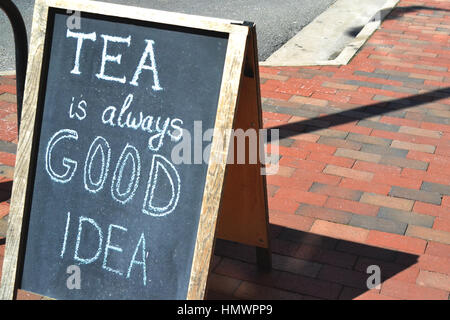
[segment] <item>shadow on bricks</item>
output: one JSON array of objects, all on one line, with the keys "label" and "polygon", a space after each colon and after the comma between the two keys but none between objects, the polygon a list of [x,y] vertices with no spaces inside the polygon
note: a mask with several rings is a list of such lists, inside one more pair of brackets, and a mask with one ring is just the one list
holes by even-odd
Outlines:
[{"label": "shadow on bricks", "polygon": [[417,262],[418,256],[411,254],[313,234],[271,224],[271,233],[273,268],[269,273],[258,270],[254,248],[237,243],[216,239],[215,253],[208,282],[208,299],[261,299],[265,300],[290,299],[339,299],[350,300],[370,291],[377,294],[379,289],[369,289],[367,282],[371,284],[375,274],[371,268],[379,267],[381,284],[388,279],[407,276],[407,272],[402,273]]},{"label": "shadow on bricks", "polygon": [[[375,16],[386,17],[382,20],[395,20],[401,18],[405,13],[409,13],[418,11],[423,10],[428,10],[437,11],[450,12],[450,10],[442,8],[433,7],[417,5],[412,6],[396,7],[392,12],[391,9],[383,9],[378,12]],[[351,29],[346,33],[355,38],[364,27],[365,26],[359,26]]]},{"label": "shadow on bricks", "polygon": [[268,132],[268,142],[272,142],[270,131],[274,129],[279,129],[279,140],[283,139],[303,133],[308,133],[334,126],[346,124],[380,115],[384,115],[397,112],[401,110],[428,103],[450,97],[450,87],[447,87],[408,97],[372,104],[350,109],[332,114],[290,123],[270,128]]},{"label": "shadow on bricks", "polygon": [[[437,11],[450,12],[450,10],[449,9],[434,7],[418,5],[414,5],[412,6],[408,6],[396,7],[394,11],[388,16],[384,19],[390,20],[394,20],[397,19],[401,17],[406,13],[416,12],[417,11],[424,10]],[[388,9],[383,9],[386,10]]]}]

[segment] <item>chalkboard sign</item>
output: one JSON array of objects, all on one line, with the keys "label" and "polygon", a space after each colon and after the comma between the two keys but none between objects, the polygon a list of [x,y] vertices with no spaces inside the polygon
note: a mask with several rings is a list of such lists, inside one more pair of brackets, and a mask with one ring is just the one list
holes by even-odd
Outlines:
[{"label": "chalkboard sign", "polygon": [[[17,288],[58,299],[197,299],[203,297],[224,179],[228,142],[201,139],[185,148],[187,139],[212,127],[217,132],[232,128],[240,85],[249,30],[247,26],[226,21],[88,1],[67,1],[39,0],[36,4],[32,35],[31,52],[25,96],[25,107],[19,143],[4,270],[0,295],[4,298],[12,298]],[[195,148],[201,148],[203,158],[214,157],[215,164],[185,156]],[[71,27],[68,22],[72,12],[67,10],[80,10],[78,27]]]}]

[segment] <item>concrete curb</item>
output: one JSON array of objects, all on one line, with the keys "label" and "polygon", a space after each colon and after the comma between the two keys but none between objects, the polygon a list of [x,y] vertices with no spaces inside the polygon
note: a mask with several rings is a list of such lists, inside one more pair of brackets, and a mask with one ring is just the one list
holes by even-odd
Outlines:
[{"label": "concrete curb", "polygon": [[6,76],[15,75],[16,73],[16,71],[14,70],[7,70],[3,71],[0,71],[0,76]]},{"label": "concrete curb", "polygon": [[382,22],[388,14],[392,11],[399,1],[400,0],[389,0],[374,17],[358,34],[355,39],[351,43],[346,46],[336,59],[322,62],[325,65],[334,65],[346,65],[351,59],[370,37],[380,26]]},{"label": "concrete curb", "polygon": [[[300,53],[295,59],[284,59],[281,57],[275,57],[279,51],[276,52],[265,61],[258,63],[262,66],[306,66],[329,65],[346,65],[370,37],[379,27],[388,14],[393,10],[399,1],[400,0],[387,0],[387,1],[357,35],[354,40],[347,44],[337,57],[332,60],[310,60],[302,58]],[[293,47],[288,50],[295,50]]]}]

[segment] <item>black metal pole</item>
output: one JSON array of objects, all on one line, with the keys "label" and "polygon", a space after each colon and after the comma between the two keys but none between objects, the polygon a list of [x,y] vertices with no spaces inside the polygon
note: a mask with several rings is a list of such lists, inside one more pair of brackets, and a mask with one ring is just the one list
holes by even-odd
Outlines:
[{"label": "black metal pole", "polygon": [[23,100],[26,72],[27,67],[28,47],[26,28],[24,21],[20,12],[14,3],[10,0],[0,0],[0,8],[5,12],[9,19],[13,29],[14,34],[15,48],[16,72],[17,106],[18,126],[18,130],[20,127],[20,123]]}]

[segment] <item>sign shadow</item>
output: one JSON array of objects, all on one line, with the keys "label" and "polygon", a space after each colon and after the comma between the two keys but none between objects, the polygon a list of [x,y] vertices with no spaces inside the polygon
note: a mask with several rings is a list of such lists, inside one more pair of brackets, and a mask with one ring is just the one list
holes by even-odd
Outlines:
[{"label": "sign shadow", "polygon": [[[354,299],[370,290],[367,285],[376,284],[376,270],[379,270],[379,279],[381,283],[394,277],[405,277],[403,273],[416,263],[418,259],[417,255],[324,236],[310,233],[271,224],[271,237],[273,269],[267,273],[257,268],[255,248],[232,242],[216,239],[215,256],[213,260],[208,283],[209,292],[206,299],[238,299],[261,300],[326,299],[333,300],[340,299],[347,300]],[[378,293],[379,289],[372,289],[374,293]]]}]

